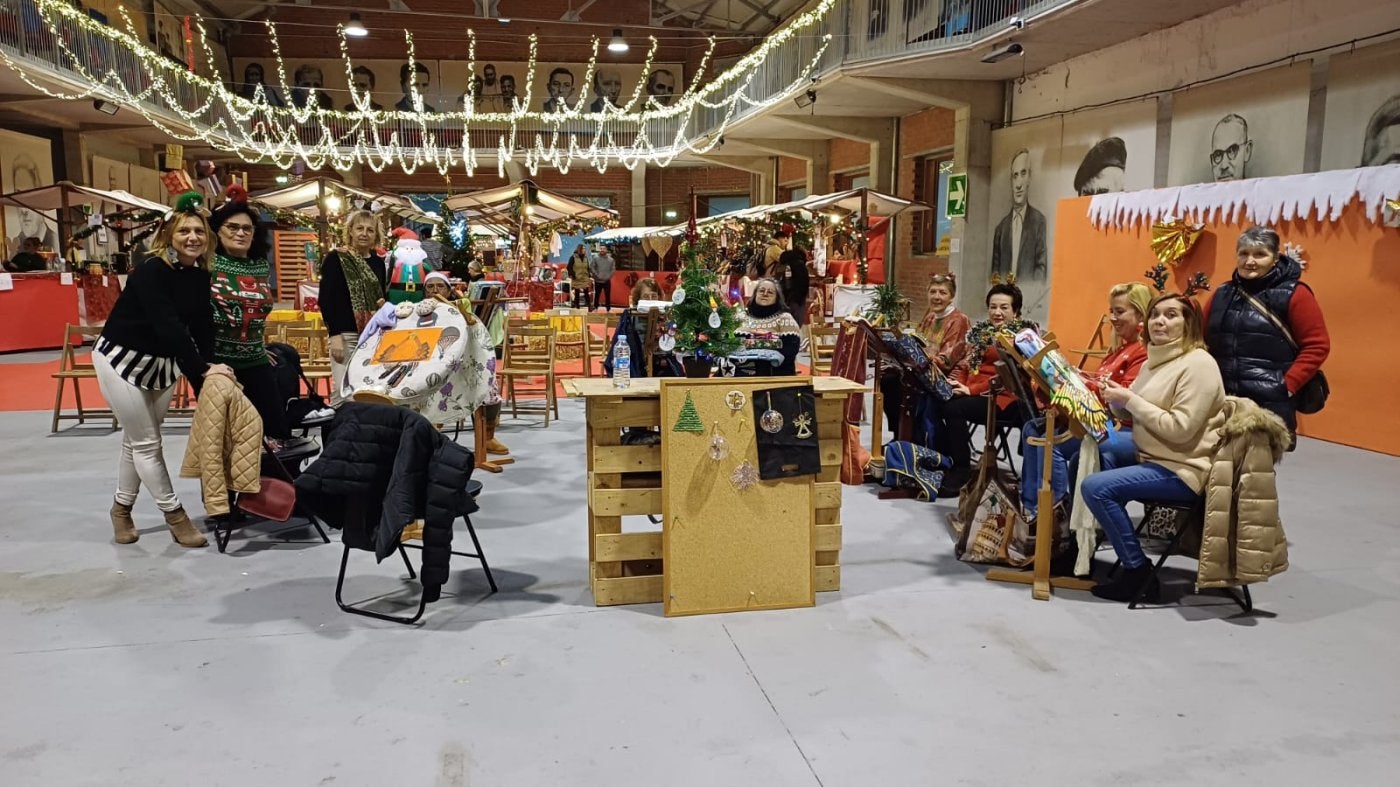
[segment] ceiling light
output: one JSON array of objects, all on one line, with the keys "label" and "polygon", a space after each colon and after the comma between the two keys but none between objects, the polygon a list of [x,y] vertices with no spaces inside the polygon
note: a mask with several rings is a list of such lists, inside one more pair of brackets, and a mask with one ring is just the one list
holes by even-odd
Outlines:
[{"label": "ceiling light", "polygon": [[800,108],[805,108],[816,103],[817,97],[816,91],[812,89],[808,89],[804,93],[794,97],[795,104]]},{"label": "ceiling light", "polygon": [[117,103],[98,98],[93,101],[93,108],[108,115],[114,115],[119,111],[120,107]]},{"label": "ceiling light", "polygon": [[981,62],[989,64],[993,64],[1012,57],[1022,55],[1024,50],[1022,45],[1018,43],[1012,42],[993,49],[981,58]]},{"label": "ceiling light", "polygon": [[622,29],[614,29],[612,38],[606,48],[611,52],[616,53],[624,53],[628,51],[630,47],[622,35]]},{"label": "ceiling light", "polygon": [[289,175],[283,174],[278,174],[274,179],[276,184],[283,185],[289,183],[291,179]]},{"label": "ceiling light", "polygon": [[361,18],[359,13],[352,12],[350,15],[350,21],[344,26],[343,30],[345,35],[358,38],[364,37],[368,35],[368,31],[362,23]]},{"label": "ceiling light", "polygon": [[678,212],[672,209],[667,209],[664,213],[665,218],[669,220],[673,220],[677,218]]}]

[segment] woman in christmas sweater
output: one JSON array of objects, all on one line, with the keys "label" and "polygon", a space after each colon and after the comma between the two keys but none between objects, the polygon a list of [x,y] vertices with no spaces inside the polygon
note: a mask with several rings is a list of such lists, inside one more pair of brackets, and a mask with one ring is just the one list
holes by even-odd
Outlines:
[{"label": "woman in christmas sweater", "polygon": [[215,330],[214,359],[233,368],[244,394],[252,403],[262,419],[265,436],[275,441],[274,446],[290,437],[283,396],[279,389],[264,342],[264,327],[276,299],[269,284],[270,267],[267,257],[270,247],[267,239],[260,231],[258,214],[248,206],[246,192],[235,186],[229,189],[229,198],[213,214],[210,223],[216,239],[215,254],[211,269],[211,300]]},{"label": "woman in christmas sweater", "polygon": [[[1142,333],[1152,292],[1142,283],[1124,283],[1113,287],[1109,294],[1109,318],[1114,331],[1114,349],[1105,356],[1094,375],[1086,375],[1085,380],[1091,390],[1100,393],[1106,380],[1123,387],[1131,386],[1147,358],[1147,350]],[[1033,519],[1037,510],[1037,495],[1042,482],[1042,447],[1030,444],[1025,438],[1044,436],[1044,418],[1028,420],[1022,428],[1023,448],[1021,495],[1024,511]],[[1053,446],[1051,486],[1057,503],[1075,488],[1079,457],[1083,440],[1070,439]],[[1110,469],[1134,462],[1136,454],[1131,435],[1131,417],[1123,416],[1103,443],[1097,445],[1100,469]]]},{"label": "woman in christmas sweater", "polygon": [[773,372],[777,375],[796,375],[795,364],[801,341],[801,328],[787,310],[778,281],[771,278],[760,278],[757,283],[753,297],[739,316],[741,324],[736,331],[751,347],[753,342],[776,342],[783,356],[783,363]]},{"label": "woman in christmas sweater", "polygon": [[[1020,318],[1023,301],[1022,292],[1013,284],[994,284],[984,298],[989,317],[971,326],[967,336],[968,352],[951,374],[954,397],[941,405],[939,423],[935,439],[936,449],[953,461],[941,490],[951,494],[959,490],[971,476],[971,446],[968,432],[970,423],[985,424],[991,380],[997,376],[996,363],[1000,358],[995,343],[1001,334],[1011,335],[1036,325]],[[1002,390],[996,397],[997,423],[1023,424],[1032,414],[1025,411],[1013,392]]]},{"label": "woman in christmas sweater", "polygon": [[[957,290],[955,277],[951,274],[935,274],[931,279],[926,293],[928,310],[914,332],[924,341],[926,354],[939,373],[945,376],[949,376],[962,361],[968,352],[967,336],[971,326],[968,316],[953,305]],[[900,372],[896,369],[888,369],[881,375],[880,386],[884,405],[883,410],[889,428],[897,432],[900,416],[900,409],[904,396]]]}]

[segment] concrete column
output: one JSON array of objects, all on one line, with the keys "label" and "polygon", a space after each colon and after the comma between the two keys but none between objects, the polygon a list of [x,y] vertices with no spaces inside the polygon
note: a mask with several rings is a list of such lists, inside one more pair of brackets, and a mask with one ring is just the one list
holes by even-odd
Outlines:
[{"label": "concrete column", "polygon": [[825,193],[829,190],[831,181],[830,166],[830,142],[823,142],[820,151],[806,162],[806,186],[808,195],[816,195]]},{"label": "concrete column", "polygon": [[630,221],[632,226],[645,226],[647,222],[646,211],[647,198],[646,189],[646,182],[647,168],[645,164],[639,164],[631,170],[631,210]]},{"label": "concrete column", "polygon": [[987,83],[983,89],[965,95],[969,102],[955,109],[954,172],[966,172],[968,179],[967,219],[952,221],[949,266],[966,285],[959,288],[958,298],[960,307],[974,314],[984,291],[980,285],[989,279],[992,237],[998,218],[990,214],[991,172],[991,133],[993,124],[1001,122],[1003,111],[1003,84]]}]

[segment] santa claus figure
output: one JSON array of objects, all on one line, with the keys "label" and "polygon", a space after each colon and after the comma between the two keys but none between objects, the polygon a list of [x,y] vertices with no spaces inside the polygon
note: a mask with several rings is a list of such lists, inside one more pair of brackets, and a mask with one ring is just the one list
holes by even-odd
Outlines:
[{"label": "santa claus figure", "polygon": [[416,233],[407,228],[400,227],[392,231],[395,242],[390,252],[389,261],[391,271],[389,280],[388,299],[390,303],[419,302],[425,297],[423,288],[426,275],[433,270],[427,262],[427,255]]}]

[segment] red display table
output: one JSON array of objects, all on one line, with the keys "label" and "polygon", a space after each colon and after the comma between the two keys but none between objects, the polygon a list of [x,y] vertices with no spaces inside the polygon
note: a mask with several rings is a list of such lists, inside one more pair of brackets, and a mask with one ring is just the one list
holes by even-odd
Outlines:
[{"label": "red display table", "polygon": [[[827,276],[847,284],[855,284],[858,280],[856,260],[827,260]],[[872,262],[868,267],[867,280],[868,284],[885,284],[885,275],[883,259]]]},{"label": "red display table", "polygon": [[58,348],[62,346],[65,326],[71,324],[98,324],[106,319],[120,291],[119,277],[112,275],[95,276],[72,274],[68,284],[63,283],[64,274],[41,272],[12,274],[13,290],[0,290],[0,352],[8,352]]}]

